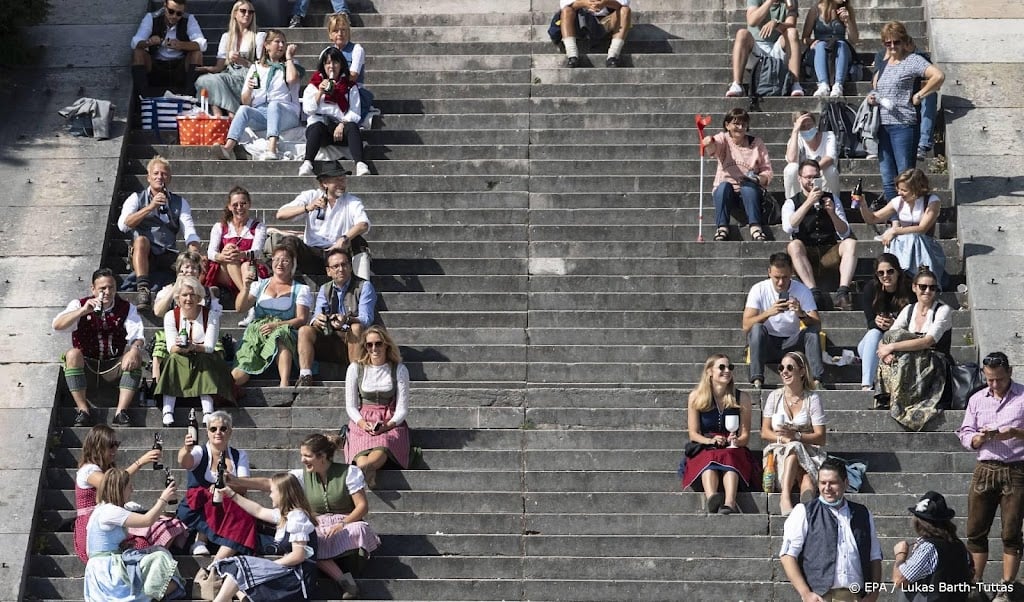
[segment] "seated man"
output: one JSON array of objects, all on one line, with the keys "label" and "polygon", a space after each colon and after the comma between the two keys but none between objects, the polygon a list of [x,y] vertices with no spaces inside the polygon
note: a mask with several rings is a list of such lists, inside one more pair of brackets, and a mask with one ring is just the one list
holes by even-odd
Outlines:
[{"label": "seated man", "polygon": [[838,268],[839,276],[839,286],[837,290],[836,307],[847,311],[853,308],[849,288],[856,266],[856,243],[842,205],[831,193],[823,190],[825,186],[817,160],[804,160],[799,165],[800,192],[785,202],[782,209],[782,228],[793,239],[786,247],[801,281],[810,288],[816,304],[821,308],[823,297],[817,286],[811,259],[818,261],[823,269],[834,270]]},{"label": "seated man", "polygon": [[[807,357],[812,378],[820,382],[825,376],[819,334],[821,324],[816,305],[809,289],[801,283],[792,280],[793,262],[787,253],[775,253],[769,257],[768,279],[755,284],[748,293],[743,316],[742,329],[748,336],[750,359],[749,380],[758,391],[764,383],[764,363],[771,361],[777,361],[787,352],[792,350],[803,351]],[[805,327],[801,330],[801,321]]]},{"label": "seated man", "polygon": [[132,79],[136,94],[145,94],[148,85],[171,88],[189,94],[195,94],[196,68],[203,64],[203,54],[207,46],[207,41],[195,17],[186,13],[186,0],[166,0],[164,8],[144,16],[131,42],[132,52]]},{"label": "seated man", "polygon": [[786,198],[792,198],[801,190],[798,175],[801,162],[807,159],[817,160],[825,181],[824,190],[838,195],[840,190],[840,175],[837,168],[838,153],[835,133],[830,131],[822,131],[817,128],[818,120],[808,111],[799,111],[794,114],[794,124],[786,148],[786,166],[784,170],[784,189]]},{"label": "seated man", "polygon": [[195,229],[189,203],[182,197],[167,190],[171,180],[170,162],[158,155],[151,159],[147,165],[147,190],[133,194],[124,202],[117,226],[122,232],[132,234],[133,240],[130,252],[130,257],[136,281],[136,289],[140,294],[137,304],[140,310],[149,309],[151,301],[151,279],[162,285],[174,281],[173,269],[178,255],[176,236],[181,232],[189,251],[198,252],[200,240]]},{"label": "seated man", "polygon": [[748,27],[737,30],[732,53],[733,80],[727,92],[726,97],[738,97],[744,94],[741,81],[752,51],[757,47],[758,53],[780,57],[788,53],[788,65],[794,82],[791,91],[791,96],[803,96],[804,92],[799,82],[801,53],[797,21],[798,9],[797,0],[747,0],[746,19]]},{"label": "seated man", "polygon": [[[312,368],[314,358],[346,364],[359,358],[361,354],[359,343],[363,329],[374,323],[377,294],[372,283],[352,274],[351,253],[345,249],[334,248],[327,252],[327,270],[332,279],[321,287],[315,302],[314,315],[310,324],[300,327],[298,334],[298,350],[300,371],[297,386],[309,386],[313,385]],[[347,344],[347,348],[342,352],[341,343]]]},{"label": "seated man", "polygon": [[146,356],[143,350],[145,345],[144,328],[136,308],[116,295],[117,287],[113,272],[103,267],[92,274],[91,296],[73,300],[53,319],[52,326],[55,331],[62,331],[75,327],[71,334],[72,346],[63,356],[66,383],[77,408],[74,427],[86,427],[94,424],[86,397],[86,365],[94,373],[109,381],[120,378],[117,408],[113,421],[115,425],[130,426],[130,419],[126,411],[140,386],[142,365]]},{"label": "seated man", "polygon": [[360,236],[370,231],[370,224],[362,202],[359,198],[346,192],[348,171],[333,165],[317,176],[318,188],[302,192],[295,199],[279,209],[275,217],[280,220],[297,221],[304,218],[305,226],[302,238],[288,236],[281,240],[280,244],[292,247],[298,260],[298,269],[305,274],[324,274],[324,261],[328,251],[335,249],[351,249],[354,241],[357,250],[366,243]]},{"label": "seated man", "polygon": [[567,67],[576,68],[580,63],[577,41],[577,15],[580,15],[596,27],[600,25],[606,33],[613,35],[606,60],[606,67],[617,67],[620,61],[619,57],[631,24],[631,14],[628,0],[560,0],[561,14],[560,18],[562,39],[567,57]]}]

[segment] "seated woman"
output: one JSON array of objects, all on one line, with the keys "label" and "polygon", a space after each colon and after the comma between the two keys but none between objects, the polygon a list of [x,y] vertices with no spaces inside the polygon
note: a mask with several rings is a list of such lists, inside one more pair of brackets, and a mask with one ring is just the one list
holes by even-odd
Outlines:
[{"label": "seated woman", "polygon": [[[734,366],[725,354],[713,354],[707,359],[698,385],[690,392],[687,407],[689,441],[701,445],[699,452],[687,459],[682,481],[683,488],[692,487],[696,491],[703,491],[708,500],[708,513],[731,514],[740,512],[736,499],[741,482],[744,490],[748,490],[752,481],[756,483],[758,474],[747,447],[750,435],[751,413],[751,400],[748,394],[736,389],[733,377]],[[726,427],[726,415],[739,415],[739,430],[731,434]],[[724,493],[719,491],[720,482]]]},{"label": "seated woman", "polygon": [[[315,434],[306,438],[300,445],[301,462],[305,468],[290,471],[290,475],[301,485],[317,518],[317,567],[340,586],[344,593],[343,599],[355,599],[360,592],[352,575],[380,545],[380,539],[365,520],[368,510],[368,502],[363,474],[357,466],[335,463],[332,456],[343,444],[339,436]],[[264,478],[230,479],[229,484],[233,489],[238,486],[266,491],[271,488],[271,480]]]},{"label": "seated woman", "polygon": [[349,80],[347,63],[341,51],[333,47],[327,47],[321,52],[317,71],[312,77],[303,95],[303,110],[307,116],[306,141],[304,160],[299,169],[298,175],[314,175],[313,161],[322,147],[327,145],[347,143],[349,153],[355,163],[357,176],[369,174],[369,169],[363,160],[363,144],[359,127],[361,119],[361,106],[357,85]]},{"label": "seated woman", "polygon": [[196,84],[196,90],[206,89],[213,114],[219,118],[224,112],[234,114],[240,105],[247,70],[254,64],[263,45],[265,34],[257,33],[256,12],[253,4],[247,0],[238,0],[233,4],[228,29],[221,37],[216,57],[217,61],[215,65],[197,67],[196,72],[205,74],[198,77]]},{"label": "seated woman", "polygon": [[941,207],[939,196],[930,193],[930,186],[926,175],[922,170],[915,168],[902,172],[895,181],[898,195],[878,211],[872,212],[865,203],[860,203],[860,211],[865,223],[880,224],[892,220],[892,225],[880,237],[886,251],[896,256],[901,266],[908,266],[908,270],[913,276],[917,266],[927,265],[940,284],[944,281],[944,268],[946,259],[942,247],[934,237],[935,229]]},{"label": "seated woman", "polygon": [[177,569],[177,563],[166,549],[156,546],[149,548],[122,551],[121,546],[131,528],[148,528],[158,520],[168,500],[174,498],[176,486],[173,482],[162,491],[156,503],[144,514],[133,512],[125,508],[132,494],[131,476],[124,469],[112,468],[103,475],[97,490],[97,505],[92,512],[87,525],[87,551],[89,556],[84,575],[84,598],[86,602],[109,602],[113,600],[159,600],[180,598],[185,590],[185,583]]},{"label": "seated woman", "polygon": [[348,434],[345,445],[346,462],[356,464],[364,473],[368,489],[376,488],[376,473],[390,460],[404,469],[409,467],[410,453],[410,435],[405,420],[407,414],[409,387],[409,371],[402,362],[398,348],[384,327],[373,324],[362,333],[362,355],[348,367],[346,375],[346,411],[349,417]]},{"label": "seated woman", "polygon": [[891,405],[891,416],[908,429],[920,431],[928,421],[942,412],[938,407],[946,382],[946,369],[951,345],[952,309],[937,299],[940,289],[937,276],[922,265],[913,281],[913,288],[918,300],[903,308],[890,329],[883,336],[876,353],[880,361],[878,371],[879,393],[876,397],[876,409]]},{"label": "seated woman", "polygon": [[293,60],[298,48],[295,44],[288,44],[283,33],[275,28],[267,31],[260,62],[252,64],[246,75],[246,83],[241,94],[241,105],[231,123],[226,142],[223,146],[215,144],[224,159],[234,159],[234,149],[246,128],[251,127],[255,130],[266,130],[267,150],[258,158],[262,160],[278,160],[277,146],[280,133],[300,125],[300,112],[298,88],[303,71]]},{"label": "seated woman", "polygon": [[[852,45],[858,43],[859,35],[856,20],[851,6],[847,0],[821,0],[811,6],[807,14],[802,35],[802,44],[814,53],[814,69],[818,84],[814,97],[835,97],[843,96],[843,87],[854,53]],[[834,71],[835,75],[833,86],[829,87],[828,52],[833,50],[835,57]]]},{"label": "seated woman", "polygon": [[168,354],[155,389],[156,394],[163,395],[163,426],[169,427],[174,425],[174,409],[177,398],[200,397],[205,422],[214,409],[213,396],[218,395],[230,401],[234,400],[230,368],[215,348],[219,340],[221,313],[204,307],[201,303],[204,299],[204,288],[196,278],[191,276],[180,276],[173,288],[178,307],[164,315],[164,332]]},{"label": "seated woman", "polygon": [[[186,276],[199,277],[202,273],[202,257],[199,253],[192,251],[184,251],[179,254],[175,264],[175,271],[177,277]],[[152,342],[152,376],[154,383],[160,379],[160,370],[162,363],[168,356],[166,349],[166,338],[162,329],[158,329],[153,335]],[[168,311],[175,307],[176,300],[173,291],[174,286],[163,286],[156,295],[152,307],[154,315],[158,318],[163,318]],[[206,290],[203,305],[209,304],[210,310],[219,313],[223,312],[219,297],[219,288],[213,287]]]},{"label": "seated woman", "polygon": [[207,258],[209,259],[202,283],[207,286],[223,286],[235,295],[244,288],[244,275],[255,269],[257,278],[267,278],[271,273],[261,260],[267,235],[266,225],[261,222],[250,214],[252,203],[250,193],[242,186],[236,186],[230,190],[221,221],[212,225]]},{"label": "seated woman", "polygon": [[276,527],[273,541],[260,550],[265,554],[281,555],[275,560],[252,556],[238,556],[215,561],[210,569],[223,578],[223,584],[214,601],[228,602],[238,594],[240,599],[288,601],[308,600],[313,590],[316,571],[314,562],[317,519],[299,482],[288,473],[279,473],[270,478],[270,498],[274,508],[265,508],[258,503],[240,496],[229,487],[221,489],[222,497],[234,500],[249,514]]},{"label": "seated woman", "polygon": [[185,498],[178,506],[177,515],[189,528],[198,532],[196,541],[191,550],[192,555],[210,555],[207,542],[219,546],[216,555],[217,560],[237,554],[252,554],[259,548],[255,520],[233,500],[224,499],[220,505],[214,504],[211,490],[218,477],[217,468],[223,456],[227,476],[249,477],[250,473],[248,453],[229,446],[234,420],[224,411],[216,411],[207,417],[208,442],[199,446],[190,433],[186,434],[183,446],[179,449],[177,457],[179,465],[188,472],[187,490]]},{"label": "seated woman", "polygon": [[929,593],[940,591],[938,584],[952,586],[946,591],[959,592],[949,596],[941,596],[943,600],[966,601],[972,599],[968,595],[973,581],[974,571],[972,555],[957,534],[957,527],[952,521],[956,512],[947,506],[944,496],[934,491],[927,491],[914,506],[907,509],[913,516],[912,525],[917,537],[912,546],[902,539],[894,545],[894,559],[892,577],[893,585],[901,589],[906,602],[927,602],[936,598]]},{"label": "seated woman", "polygon": [[342,52],[348,66],[349,79],[357,85],[361,100],[361,117],[365,118],[372,109],[374,96],[365,86],[365,66],[366,54],[362,45],[355,43],[351,40],[351,24],[348,13],[336,13],[328,16],[326,22],[327,33],[330,44]]},{"label": "seated woman", "polygon": [[817,472],[827,457],[824,447],[826,440],[826,421],[821,401],[814,389],[807,367],[807,357],[801,352],[789,352],[782,357],[779,369],[783,386],[769,394],[762,410],[761,438],[765,445],[763,452],[765,459],[770,454],[774,454],[780,493],[780,508],[782,516],[788,516],[793,510],[792,490],[799,486],[801,501],[806,501],[814,496],[817,489]]},{"label": "seated woman", "polygon": [[805,110],[794,113],[794,123],[786,148],[786,166],[784,172],[784,186],[786,199],[792,199],[802,190],[799,181],[799,166],[802,161],[812,159],[818,161],[821,173],[825,180],[824,190],[833,194],[838,200],[840,189],[840,181],[837,166],[838,157],[835,134],[830,131],[821,132],[817,126],[817,119]]},{"label": "seated woman", "polygon": [[[83,441],[82,453],[75,481],[75,495],[77,514],[74,526],[74,544],[75,552],[84,564],[88,562],[87,547],[87,526],[96,504],[97,490],[106,472],[116,467],[116,457],[120,444],[113,429],[106,425],[95,425]],[[177,519],[162,516],[149,527],[129,530],[128,543],[137,550],[153,546],[166,546],[179,544],[187,532],[187,527]],[[161,450],[147,450],[125,469],[129,476],[138,472],[144,465],[161,461]]]},{"label": "seated woman", "polygon": [[752,239],[760,241],[768,240],[761,226],[761,212],[762,188],[768,186],[773,176],[770,158],[763,140],[748,134],[750,117],[746,111],[740,108],[734,108],[723,118],[723,132],[705,137],[702,141],[708,155],[715,157],[719,161],[714,183],[713,197],[715,205],[717,231],[713,240],[720,241],[726,240],[729,235],[730,210],[741,205],[745,212]]},{"label": "seated woman", "polygon": [[288,387],[297,343],[297,329],[308,322],[313,299],[308,285],[295,282],[296,259],[292,248],[280,245],[274,248],[272,256],[272,273],[271,278],[253,281],[251,273],[246,274],[244,290],[240,291],[236,300],[236,309],[242,315],[255,305],[254,320],[247,325],[241,345],[236,354],[236,367],[231,371],[234,382],[239,387],[245,384],[251,376],[264,373],[276,358],[281,387]]},{"label": "seated woman", "polygon": [[897,316],[904,307],[917,300],[911,289],[910,278],[902,269],[897,258],[889,253],[883,253],[875,261],[874,277],[865,284],[862,294],[862,305],[868,329],[858,345],[858,353],[862,363],[862,390],[873,390],[878,366],[877,348],[883,336],[892,326]]}]

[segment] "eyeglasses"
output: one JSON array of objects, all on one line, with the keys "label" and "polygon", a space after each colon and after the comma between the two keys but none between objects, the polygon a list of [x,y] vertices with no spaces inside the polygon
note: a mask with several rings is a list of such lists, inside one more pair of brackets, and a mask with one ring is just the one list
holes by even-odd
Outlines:
[{"label": "eyeglasses", "polygon": [[794,372],[798,367],[796,364],[783,364],[779,366],[779,373],[785,373]]},{"label": "eyeglasses", "polygon": [[820,177],[820,173],[814,173],[816,174],[806,175],[800,175],[800,179],[811,180]]},{"label": "eyeglasses", "polygon": [[289,265],[293,262],[291,258],[273,258],[272,261],[273,264],[280,264]]},{"label": "eyeglasses", "polygon": [[721,372],[730,371],[734,371],[735,367],[733,364],[719,364],[715,367]]},{"label": "eyeglasses", "polygon": [[386,347],[386,344],[382,341],[367,341],[364,346],[369,349],[380,347]]},{"label": "eyeglasses", "polygon": [[346,262],[338,264],[334,265],[330,265],[326,267],[333,270],[349,268],[351,264]]},{"label": "eyeglasses", "polygon": [[120,441],[115,441],[110,442],[109,447],[112,449],[117,449],[120,447],[121,443]]},{"label": "eyeglasses", "polygon": [[982,360],[983,366],[993,368],[997,368],[1002,366],[1007,367],[1009,366],[1007,357],[1001,353],[991,353]]},{"label": "eyeglasses", "polygon": [[229,431],[230,427],[222,425],[223,426],[212,426],[208,427],[209,433],[215,433],[220,432],[225,433]]},{"label": "eyeglasses", "polygon": [[252,9],[239,8],[237,12],[244,15],[248,14],[252,14],[254,15],[256,11]]},{"label": "eyeglasses", "polygon": [[883,41],[883,45],[886,47],[894,47],[898,46],[902,43],[901,42],[897,40],[886,40],[888,41]]},{"label": "eyeglasses", "polygon": [[890,269],[880,270],[876,271],[876,276],[880,278],[884,276],[890,276],[894,274],[896,270],[892,268],[888,268]]},{"label": "eyeglasses", "polygon": [[917,284],[916,286],[920,291],[925,292],[931,291],[932,292],[938,292],[941,288],[936,284]]},{"label": "eyeglasses", "polygon": [[165,7],[165,10],[168,15],[175,16],[183,16],[185,13],[185,11],[178,10],[172,9],[168,7]]}]

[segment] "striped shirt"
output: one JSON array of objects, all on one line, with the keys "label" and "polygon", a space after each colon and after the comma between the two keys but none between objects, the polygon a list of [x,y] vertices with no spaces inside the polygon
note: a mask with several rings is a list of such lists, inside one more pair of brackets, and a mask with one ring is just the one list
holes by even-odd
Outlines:
[{"label": "striped shirt", "polygon": [[[962,444],[965,448],[973,450],[971,441],[975,435],[982,433],[985,427],[995,428],[1010,427],[1024,428],[1024,385],[1012,381],[1004,399],[997,399],[992,393],[990,388],[986,388],[976,393],[970,398],[961,428],[957,431]],[[983,442],[978,449],[978,461],[1019,462],[1024,460],[1024,438],[1012,438],[1005,440],[991,440]]]}]

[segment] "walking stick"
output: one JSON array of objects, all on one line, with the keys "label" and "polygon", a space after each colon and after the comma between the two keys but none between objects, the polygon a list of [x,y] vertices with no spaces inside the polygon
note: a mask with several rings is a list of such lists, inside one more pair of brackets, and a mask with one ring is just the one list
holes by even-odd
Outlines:
[{"label": "walking stick", "polygon": [[704,141],[704,128],[711,123],[711,114],[705,115],[697,114],[695,117],[695,124],[697,128],[700,143],[699,152],[700,157],[699,196],[698,231],[697,242],[704,242],[704,238],[702,233],[703,219],[704,167],[704,156],[705,150]]}]

